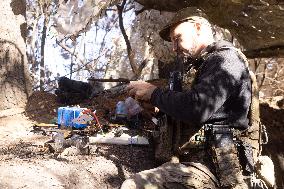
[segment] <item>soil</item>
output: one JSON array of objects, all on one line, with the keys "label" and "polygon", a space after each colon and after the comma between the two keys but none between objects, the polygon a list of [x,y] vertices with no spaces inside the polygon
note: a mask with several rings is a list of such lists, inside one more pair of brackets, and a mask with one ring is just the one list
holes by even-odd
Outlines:
[{"label": "soil", "polygon": [[[45,142],[51,139],[51,136],[31,132],[34,124],[39,122],[50,123],[56,115],[57,108],[64,105],[57,103],[56,96],[52,94],[41,92],[35,92],[29,99],[25,113],[18,113],[0,118],[0,188],[104,188],[119,188],[124,180],[137,172],[155,167],[153,148],[149,146],[96,145],[91,145],[92,153],[88,155],[77,155],[61,156],[56,153],[47,152],[42,149]],[[272,157],[275,165],[278,189],[283,187],[284,157],[283,139],[284,131],[284,110],[282,105],[280,106],[266,102],[261,104],[261,115],[262,121],[266,126],[270,140],[268,144],[264,146],[263,152]],[[97,110],[98,117],[102,122],[107,123],[107,119],[112,113],[117,102],[126,98],[124,94],[114,96],[111,92],[96,97],[92,100],[79,104],[82,107],[88,107]],[[151,123],[146,121],[145,124],[148,125]]]},{"label": "soil", "polygon": [[[24,113],[17,113],[4,117],[0,118],[0,131],[1,135],[0,146],[0,188],[98,188],[119,188],[123,181],[132,175],[140,171],[154,167],[153,152],[153,148],[149,146],[140,146],[102,145],[90,145],[92,153],[88,155],[77,155],[60,156],[60,154],[48,152],[42,150],[45,142],[51,139],[51,136],[44,136],[43,133],[32,132],[34,123],[50,123],[57,116],[56,112],[57,108],[64,105],[58,103],[55,95],[49,93],[39,92],[35,92],[30,97]],[[82,107],[88,107],[97,110],[97,115],[101,122],[106,123],[105,114],[108,111],[113,111],[118,100],[125,100],[123,95],[114,99],[111,98],[107,100],[102,97],[98,97],[91,101],[87,101],[78,105]]]}]

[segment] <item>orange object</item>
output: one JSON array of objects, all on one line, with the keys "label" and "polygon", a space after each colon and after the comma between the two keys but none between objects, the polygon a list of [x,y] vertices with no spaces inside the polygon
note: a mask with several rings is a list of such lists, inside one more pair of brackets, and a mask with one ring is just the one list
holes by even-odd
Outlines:
[{"label": "orange object", "polygon": [[93,118],[94,116],[94,118],[99,126],[100,129],[101,127],[101,125],[96,115],[92,110],[88,109],[84,110],[83,109],[82,113],[85,114],[91,115]]}]

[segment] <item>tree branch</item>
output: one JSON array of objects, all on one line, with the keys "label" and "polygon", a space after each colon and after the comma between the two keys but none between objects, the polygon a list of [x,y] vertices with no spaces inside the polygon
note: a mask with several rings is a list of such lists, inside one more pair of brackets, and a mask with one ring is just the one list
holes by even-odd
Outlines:
[{"label": "tree branch", "polygon": [[139,66],[137,71],[138,71],[139,76],[140,76],[142,71],[147,64],[148,60],[146,57],[146,60],[145,58]]},{"label": "tree branch", "polygon": [[256,74],[260,65],[261,59],[257,60],[258,59],[254,59],[255,67],[255,72]]},{"label": "tree branch", "polygon": [[123,0],[122,4],[120,5],[115,5],[117,6],[119,22],[119,26],[125,41],[127,48],[127,52],[130,64],[131,67],[133,72],[135,75],[135,77],[139,77],[138,72],[137,66],[134,61],[134,54],[129,40],[124,27],[123,24],[123,19],[122,15],[124,7],[126,3],[126,0]]},{"label": "tree branch", "polygon": [[81,59],[79,57],[78,53],[72,51],[74,50],[71,49],[61,42],[56,40],[56,43],[66,51],[68,52],[73,56],[82,64],[86,63]]},{"label": "tree branch", "polygon": [[267,69],[267,65],[266,63],[264,69],[262,79],[259,86],[259,91],[263,86],[264,82],[266,78]]},{"label": "tree branch", "polygon": [[[72,71],[71,73],[67,74],[66,74],[63,76],[61,77],[66,77],[73,73],[77,72],[81,70],[85,67],[91,63],[97,63],[101,57],[105,55],[106,54],[102,54],[100,55],[96,58],[84,64],[80,67]],[[50,82],[46,82],[46,84],[48,84],[57,80],[58,79],[56,79],[52,80],[48,81]],[[34,90],[40,87],[40,85],[39,85],[35,87],[32,89]],[[69,52],[68,49],[67,51]]]},{"label": "tree branch", "polygon": [[115,20],[113,22],[112,26],[110,26],[107,30],[106,28],[106,32],[103,38],[99,52],[100,53],[101,53],[105,44],[105,39],[107,35],[112,29],[114,27],[116,22],[117,22],[118,18],[119,17],[115,18]]}]

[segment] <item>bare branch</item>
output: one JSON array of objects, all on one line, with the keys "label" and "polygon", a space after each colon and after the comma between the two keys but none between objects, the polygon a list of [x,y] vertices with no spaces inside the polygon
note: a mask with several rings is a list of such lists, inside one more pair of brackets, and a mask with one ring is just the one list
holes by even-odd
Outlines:
[{"label": "bare branch", "polygon": [[76,51],[76,45],[77,47],[76,42],[76,40],[75,43],[73,51],[71,55],[70,69],[70,80],[72,77],[72,72],[74,63],[73,62],[73,57]]},{"label": "bare branch", "polygon": [[46,36],[47,27],[48,21],[47,21],[48,19],[46,14],[44,14],[44,23],[42,33],[41,43],[40,56],[41,56],[40,61],[40,84],[41,88],[40,86],[40,91],[44,91],[44,84],[45,74],[44,65],[45,67],[44,58],[44,51]]},{"label": "bare branch", "polygon": [[254,59],[255,67],[255,72],[256,74],[260,65],[261,59]]},{"label": "bare branch", "polygon": [[80,63],[84,64],[84,62],[81,58],[80,60],[78,53],[75,52],[74,53],[72,49],[68,47],[64,44],[63,43],[56,40],[56,43],[66,51],[68,52],[76,58]]},{"label": "bare branch", "polygon": [[273,92],[273,96],[275,96],[277,93],[278,92],[284,93],[284,90],[279,88],[278,88]]},{"label": "bare branch", "polygon": [[147,58],[143,60],[139,67],[137,71],[138,71],[139,76],[140,76],[142,71],[147,64],[148,60]]},{"label": "bare branch", "polygon": [[[92,63],[96,64],[102,56],[106,55],[104,54],[102,54],[100,55],[94,59],[84,64],[80,67],[72,71],[72,73],[67,74],[61,77],[65,77],[68,76],[73,73],[77,72],[81,70],[85,67],[91,63]],[[45,83],[48,84],[57,80],[58,79],[53,79],[55,80],[51,80],[48,82]],[[32,89],[34,90],[40,87],[40,85],[39,85],[35,87]]]},{"label": "bare branch", "polygon": [[123,0],[122,4],[121,5],[117,5],[118,13],[119,22],[119,26],[125,41],[127,47],[127,51],[130,64],[131,67],[133,72],[135,75],[135,77],[138,77],[138,70],[137,66],[134,61],[134,54],[129,40],[124,27],[123,24],[123,19],[122,15],[125,4],[126,4],[126,0]]},{"label": "bare branch", "polygon": [[282,82],[280,81],[279,81],[274,78],[273,78],[266,76],[265,79],[267,79],[271,81],[272,82],[279,84]]},{"label": "bare branch", "polygon": [[261,83],[260,81],[259,89],[262,88],[266,77],[267,69],[267,64],[265,64],[265,66],[262,78]]},{"label": "bare branch", "polygon": [[103,47],[105,43],[105,39],[107,35],[112,29],[115,25],[116,21],[117,23],[118,18],[118,17],[113,21],[113,25],[107,29],[102,41],[101,46],[99,52],[100,54],[103,49]]}]

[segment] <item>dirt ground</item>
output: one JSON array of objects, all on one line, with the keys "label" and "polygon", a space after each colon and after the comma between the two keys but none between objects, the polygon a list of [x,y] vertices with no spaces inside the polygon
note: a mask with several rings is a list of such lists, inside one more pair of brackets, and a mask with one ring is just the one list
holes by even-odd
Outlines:
[{"label": "dirt ground", "polygon": [[154,167],[151,157],[152,150],[149,147],[135,146],[99,145],[100,146],[91,145],[95,152],[89,155],[81,155],[60,157],[51,153],[41,153],[37,150],[39,145],[41,145],[51,137],[37,134],[31,133],[32,127],[32,122],[27,119],[24,115],[17,115],[7,118],[1,119],[0,128],[1,137],[0,146],[0,188],[89,188],[119,188],[122,182],[131,175],[142,170]]},{"label": "dirt ground", "polygon": [[52,138],[49,136],[45,136],[39,133],[32,133],[33,125],[40,122],[49,123],[56,115],[56,108],[61,105],[57,103],[54,95],[50,94],[37,92],[32,95],[24,113],[19,112],[14,115],[10,111],[9,116],[3,116],[0,120],[0,188],[67,188],[119,188],[123,181],[134,173],[154,167],[153,155],[153,149],[148,146],[137,146],[105,145],[90,145],[92,154],[87,155],[71,155],[63,156],[53,153],[42,153],[39,147],[43,146],[45,142]]},{"label": "dirt ground", "polygon": [[[38,133],[32,133],[34,122],[42,122],[49,123],[56,115],[56,108],[61,105],[56,102],[56,97],[51,94],[37,92],[32,95],[25,111],[18,110],[3,116],[0,119],[0,188],[81,188],[119,188],[122,182],[127,178],[137,172],[155,167],[155,163],[153,157],[153,148],[149,146],[132,146],[110,145],[92,145],[92,153],[89,155],[75,155],[63,156],[53,153],[44,153],[38,148],[51,138]],[[264,153],[272,157],[276,168],[278,189],[283,187],[284,157],[283,139],[284,133],[284,113],[283,104],[269,102],[261,104],[261,115],[263,123],[266,125],[270,139],[269,143],[264,148]],[[110,98],[106,103],[107,95],[103,97],[98,97],[93,101],[81,105],[96,108],[99,117],[103,117],[105,113],[106,109],[110,110],[114,108],[117,100],[123,100],[124,96],[121,96],[115,99]]]}]

